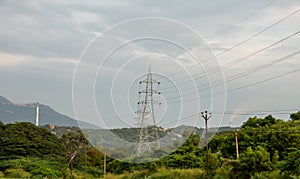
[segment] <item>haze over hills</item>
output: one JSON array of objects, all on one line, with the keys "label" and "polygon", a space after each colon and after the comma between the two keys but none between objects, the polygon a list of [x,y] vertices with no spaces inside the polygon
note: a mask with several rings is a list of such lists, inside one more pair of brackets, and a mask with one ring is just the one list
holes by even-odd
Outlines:
[{"label": "haze over hills", "polygon": [[[25,122],[30,122],[35,124],[36,114],[36,104],[34,103],[20,104],[15,104],[4,97],[0,95],[0,120],[4,123]],[[78,127],[80,123],[80,127],[87,128],[96,128],[96,126],[86,122],[82,121],[78,121],[67,116],[59,113],[54,110],[50,107],[46,105],[42,104],[40,104],[39,117],[40,125],[53,124],[53,125],[62,126],[71,126]]]},{"label": "haze over hills", "polygon": [[[0,95],[0,120],[4,123],[26,122],[30,122],[35,124],[36,114],[36,103],[16,104],[10,101],[6,98]],[[82,121],[78,121],[72,118],[62,114],[54,110],[50,107],[40,103],[39,118],[40,125],[51,125],[73,127],[79,127],[78,122],[81,128],[89,128],[94,129],[99,127],[89,123]],[[209,128],[209,131],[214,133],[218,131],[218,132],[223,131],[228,131],[235,130],[226,126],[218,128]],[[123,130],[128,130],[128,127],[123,129],[117,129],[124,132]],[[134,129],[130,128],[131,130],[135,130],[139,128]],[[187,127],[193,127],[191,126],[184,126]]]}]

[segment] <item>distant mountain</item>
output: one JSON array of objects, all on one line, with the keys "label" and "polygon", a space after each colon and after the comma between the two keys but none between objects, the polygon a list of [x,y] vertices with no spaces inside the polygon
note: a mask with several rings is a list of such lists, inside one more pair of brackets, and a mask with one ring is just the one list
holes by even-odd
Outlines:
[{"label": "distant mountain", "polygon": [[[10,101],[4,97],[0,95],[0,120],[4,123],[25,122],[30,122],[35,124],[36,114],[36,104],[34,103],[22,104],[15,104]],[[79,123],[81,128],[97,128],[96,126],[86,122],[80,121],[75,120],[65,115],[59,113],[53,110],[53,109],[46,105],[40,104],[39,117],[40,121],[39,119],[40,125],[42,125],[51,124],[59,126],[71,126],[78,127],[78,123]]]}]

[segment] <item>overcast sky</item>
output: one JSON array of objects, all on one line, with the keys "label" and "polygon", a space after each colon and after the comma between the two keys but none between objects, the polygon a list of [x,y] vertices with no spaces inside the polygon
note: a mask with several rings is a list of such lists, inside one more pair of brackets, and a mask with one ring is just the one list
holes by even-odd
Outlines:
[{"label": "overcast sky", "polygon": [[[300,87],[299,72],[226,94],[226,90],[233,89],[286,73],[300,68],[299,54],[236,80],[196,93],[197,89],[203,89],[206,84],[223,81],[232,76],[266,64],[300,50],[300,38],[298,34],[252,57],[213,74],[206,74],[211,70],[217,69],[226,64],[255,52],[300,30],[300,11],[248,41],[221,55],[214,56],[272,25],[300,8],[300,2],[296,0],[255,0],[177,1],[142,1],[138,0],[70,1],[0,0],[0,6],[0,95],[16,103],[39,102],[50,106],[61,113],[105,127],[128,127],[137,123],[134,113],[137,108],[139,80],[144,79],[150,65],[154,74],[153,77],[159,79],[162,95],[154,97],[163,104],[155,108],[160,126],[169,123],[166,127],[174,126],[176,120],[203,110],[220,112],[227,111],[250,111],[300,109]],[[249,116],[215,115],[210,121],[211,126],[228,125],[231,119],[234,126],[240,126]],[[193,79],[202,73],[208,76],[193,83]],[[197,96],[206,96],[220,92],[212,98],[197,99]],[[274,115],[280,118],[288,119],[288,115]],[[191,124],[196,121],[186,121],[182,124]],[[114,49],[124,43],[125,45],[114,51]],[[74,106],[72,99],[72,88],[74,93]],[[173,73],[184,69],[188,68],[181,73]],[[198,121],[198,125],[202,126],[204,122]],[[113,49],[114,53],[106,59]],[[175,97],[185,94],[181,99]],[[202,62],[210,58],[208,63]],[[131,41],[136,38],[141,40]]]}]

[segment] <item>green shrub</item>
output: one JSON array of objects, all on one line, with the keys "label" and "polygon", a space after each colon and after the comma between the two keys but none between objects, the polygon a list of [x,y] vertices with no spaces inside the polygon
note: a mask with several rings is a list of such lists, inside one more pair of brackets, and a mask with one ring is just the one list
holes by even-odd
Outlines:
[{"label": "green shrub", "polygon": [[293,178],[288,175],[289,174],[282,173],[281,174],[279,170],[274,170],[276,171],[263,172],[259,173],[255,173],[254,176],[251,177],[251,179],[275,179],[273,178],[280,179],[291,179]]},{"label": "green shrub", "polygon": [[[29,158],[18,158],[20,159],[16,159],[0,161],[0,170],[5,171],[14,171],[14,169],[17,171],[24,171],[32,175],[33,178],[37,177],[40,178],[45,177],[49,178],[53,178],[64,177],[65,175],[65,171],[68,167],[52,159]],[[5,176],[7,177],[7,172],[5,172]]]},{"label": "green shrub", "polygon": [[199,179],[203,178],[204,179],[205,177],[205,172],[203,170],[199,169],[175,169],[173,170],[169,170],[168,173],[169,173],[169,177],[167,178],[174,179],[180,179],[184,178],[193,179]]},{"label": "green shrub", "polygon": [[149,171],[145,170],[141,170],[143,171],[137,171],[135,172],[131,175],[130,176],[131,179],[140,179],[148,177],[150,175]]},{"label": "green shrub", "polygon": [[152,175],[151,174],[151,178],[155,178],[160,179],[166,178],[170,175],[169,174],[165,169],[160,169],[162,170],[159,170],[155,173]]},{"label": "green shrub", "polygon": [[30,178],[31,176],[31,174],[27,172],[22,169],[6,169],[5,172],[5,177],[12,178]]},{"label": "green shrub", "polygon": [[223,166],[215,170],[215,174],[213,178],[214,179],[218,179],[231,178],[231,173],[232,167],[227,165],[223,165]]}]

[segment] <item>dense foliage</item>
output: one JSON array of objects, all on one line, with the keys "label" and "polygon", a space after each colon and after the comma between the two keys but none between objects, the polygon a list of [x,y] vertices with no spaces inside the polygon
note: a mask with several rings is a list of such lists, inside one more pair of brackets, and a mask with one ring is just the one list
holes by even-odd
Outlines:
[{"label": "dense foliage", "polygon": [[54,157],[55,156],[64,156],[63,148],[62,144],[63,145],[61,140],[57,138],[48,131],[46,129],[38,128],[32,124],[25,122],[20,123],[12,124],[0,124],[1,128],[0,133],[0,157],[3,159],[13,159],[22,156],[32,156],[37,157],[50,156]]},{"label": "dense foliage", "polygon": [[[209,145],[209,178],[299,178],[300,172],[300,112],[291,114],[291,121],[285,121],[269,116],[263,118],[253,117],[243,124],[241,128],[237,131],[232,131],[224,130],[213,137]],[[56,135],[47,130],[47,127],[40,128],[28,123],[4,124],[0,122],[0,177],[15,178],[98,178],[104,175],[104,155],[95,148],[91,146],[78,129],[74,128],[57,128]],[[146,163],[129,163],[120,161],[107,157],[106,178],[205,178],[205,168],[206,154],[204,149],[198,147],[201,140],[200,135],[192,134],[187,141],[175,151],[159,160]],[[118,136],[127,136],[131,133],[129,129],[113,130]],[[237,159],[235,133],[237,134],[239,149],[239,157]],[[132,132],[137,133],[136,129]]]}]

